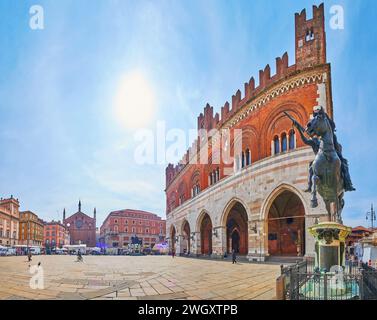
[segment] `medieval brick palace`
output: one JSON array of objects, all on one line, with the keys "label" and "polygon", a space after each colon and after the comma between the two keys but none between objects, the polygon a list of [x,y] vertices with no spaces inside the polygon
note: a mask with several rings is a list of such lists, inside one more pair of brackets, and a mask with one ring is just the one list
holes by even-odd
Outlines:
[{"label": "medieval brick palace", "polygon": [[[210,255],[214,257],[221,257],[235,249],[239,255],[244,255],[250,260],[264,260],[272,257],[313,255],[314,251],[314,241],[311,235],[306,231],[309,226],[326,217],[323,202],[315,209],[310,208],[310,193],[306,193],[308,167],[314,156],[312,149],[306,146],[292,127],[292,121],[284,115],[282,111],[287,111],[303,125],[308,122],[315,106],[322,106],[331,117],[333,117],[330,64],[326,60],[326,44],[324,18],[324,7],[322,3],[319,7],[313,5],[313,18],[307,20],[305,10],[295,14],[295,64],[289,66],[287,53],[276,59],[276,75],[270,75],[270,65],[259,71],[259,85],[255,86],[254,78],[245,84],[244,97],[239,89],[232,97],[231,108],[227,101],[221,109],[221,115],[213,113],[213,108],[208,104],[198,118],[198,129],[219,129],[242,129],[241,151],[233,156],[235,160],[232,164],[221,162],[215,164],[212,143],[207,144],[209,159],[208,164],[192,164],[189,159],[192,153],[190,148],[177,166],[169,164],[166,170],[167,239],[177,254],[202,255]],[[236,141],[231,137],[229,145],[232,153]]]}]

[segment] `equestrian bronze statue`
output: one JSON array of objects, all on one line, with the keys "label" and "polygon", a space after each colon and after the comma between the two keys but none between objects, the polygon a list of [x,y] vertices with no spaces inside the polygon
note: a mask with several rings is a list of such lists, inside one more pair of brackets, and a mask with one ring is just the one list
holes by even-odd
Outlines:
[{"label": "equestrian bronze statue", "polygon": [[[320,106],[313,114],[305,129],[291,116],[286,112],[283,113],[290,118],[297,129],[304,143],[311,146],[315,155],[314,159],[311,163],[309,169],[308,187],[306,192],[311,192],[311,207],[314,208],[318,206],[317,191],[324,200],[329,219],[327,220],[342,223],[341,213],[344,206],[344,201],[343,197],[345,191],[351,191],[355,190],[352,184],[348,168],[348,161],[342,155],[342,147],[338,142],[335,133],[335,124],[331,118],[325,112]],[[306,137],[305,133],[310,136]]]}]

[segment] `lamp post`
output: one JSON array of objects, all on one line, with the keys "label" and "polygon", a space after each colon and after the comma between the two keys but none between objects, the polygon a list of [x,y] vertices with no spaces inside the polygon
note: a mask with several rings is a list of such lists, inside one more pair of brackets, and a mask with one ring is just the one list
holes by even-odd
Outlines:
[{"label": "lamp post", "polygon": [[371,204],[371,210],[366,213],[366,220],[368,220],[368,216],[370,216],[371,224],[372,232],[374,228],[374,221],[376,221],[376,215],[375,211],[373,207],[373,204]]}]

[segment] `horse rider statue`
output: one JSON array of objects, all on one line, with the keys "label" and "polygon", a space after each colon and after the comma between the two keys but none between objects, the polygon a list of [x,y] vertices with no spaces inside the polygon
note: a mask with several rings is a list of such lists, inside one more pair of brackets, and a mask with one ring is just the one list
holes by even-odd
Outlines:
[{"label": "horse rider statue", "polygon": [[[283,113],[290,118],[297,129],[304,143],[311,146],[315,155],[315,159],[310,164],[308,178],[308,188],[304,191],[311,192],[311,207],[317,207],[318,203],[316,195],[317,190],[324,200],[330,221],[342,222],[341,213],[344,203],[343,195],[345,191],[355,191],[349,173],[348,161],[342,156],[342,147],[338,142],[335,132],[335,123],[326,113],[323,108],[320,106],[315,108],[312,118],[308,123],[305,129],[291,116],[286,112]],[[306,132],[310,137],[304,136]]]}]

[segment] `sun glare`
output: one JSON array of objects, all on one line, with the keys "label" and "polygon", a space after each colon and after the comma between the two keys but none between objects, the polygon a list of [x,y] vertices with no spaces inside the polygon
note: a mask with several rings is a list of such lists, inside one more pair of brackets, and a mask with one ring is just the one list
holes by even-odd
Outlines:
[{"label": "sun glare", "polygon": [[139,71],[134,71],[124,75],[119,82],[115,97],[115,116],[122,126],[128,129],[133,129],[146,127],[150,124],[154,117],[156,106],[156,102],[153,89],[143,73]]}]

